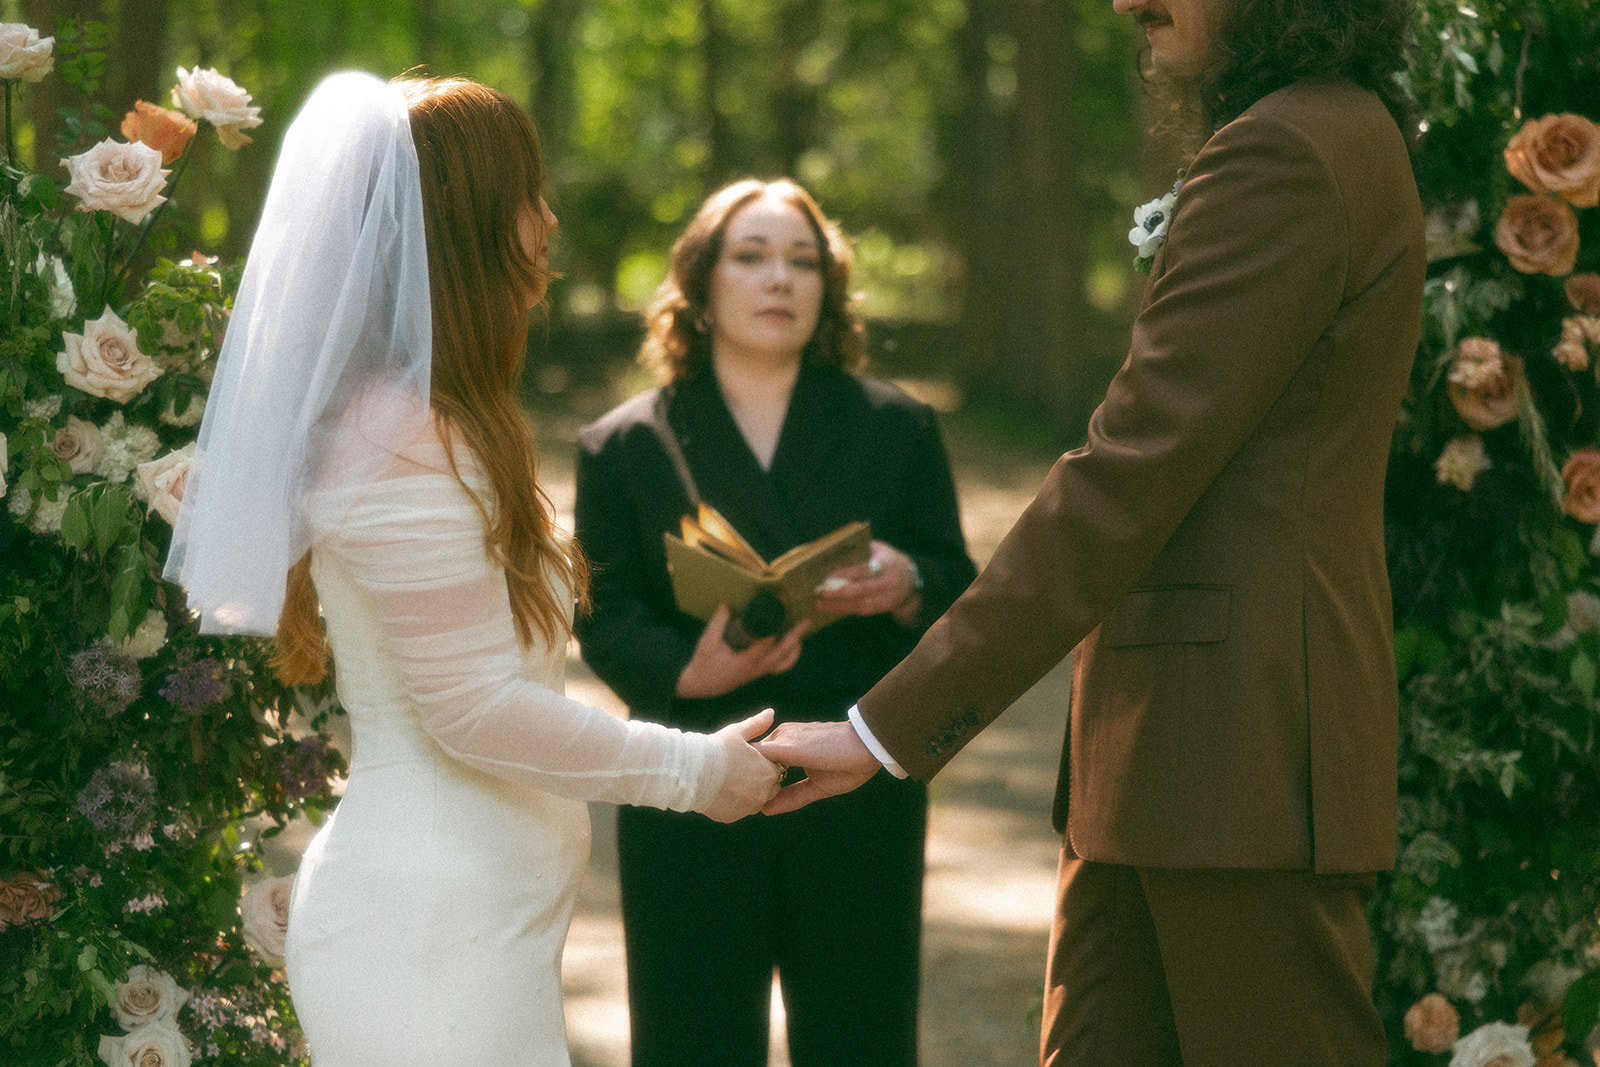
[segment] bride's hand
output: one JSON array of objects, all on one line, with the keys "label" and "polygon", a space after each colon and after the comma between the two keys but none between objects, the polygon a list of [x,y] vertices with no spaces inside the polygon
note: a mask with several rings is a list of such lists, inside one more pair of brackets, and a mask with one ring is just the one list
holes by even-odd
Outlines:
[{"label": "bride's hand", "polygon": [[712,735],[723,747],[727,756],[727,767],[722,789],[703,813],[717,822],[730,823],[757,812],[778,794],[780,769],[756,751],[749,742],[762,735],[771,727],[774,717],[773,709],[766,709],[742,721],[730,724]]}]

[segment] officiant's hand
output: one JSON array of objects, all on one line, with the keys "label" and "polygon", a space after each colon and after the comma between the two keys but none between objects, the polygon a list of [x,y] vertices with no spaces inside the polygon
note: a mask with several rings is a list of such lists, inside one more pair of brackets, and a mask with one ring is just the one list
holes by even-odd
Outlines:
[{"label": "officiant's hand", "polygon": [[775,798],[762,809],[765,814],[772,815],[795,810],[819,799],[848,792],[862,785],[881,769],[882,765],[866,746],[849,721],[791,722],[783,724],[754,746],[761,755],[783,767],[801,767],[806,773],[805,779],[782,788]]},{"label": "officiant's hand", "polygon": [[803,638],[810,621],[803,620],[783,635],[759,639],[742,650],[735,650],[725,641],[725,631],[731,615],[726,604],[717,608],[698,641],[691,659],[679,676],[674,694],[681,698],[706,698],[720,696],[762,676],[784,672],[792,668],[799,658]]},{"label": "officiant's hand", "polygon": [[771,728],[775,712],[769,708],[739,722],[733,723],[712,734],[726,752],[727,768],[723,785],[717,796],[703,812],[710,818],[721,823],[730,823],[755,813],[775,797],[779,787],[780,770],[749,743]]},{"label": "officiant's hand", "polygon": [[816,606],[834,614],[865,616],[889,613],[905,626],[912,622],[921,603],[918,570],[910,557],[885,542],[872,540],[869,560],[838,569],[819,585],[816,591]]}]

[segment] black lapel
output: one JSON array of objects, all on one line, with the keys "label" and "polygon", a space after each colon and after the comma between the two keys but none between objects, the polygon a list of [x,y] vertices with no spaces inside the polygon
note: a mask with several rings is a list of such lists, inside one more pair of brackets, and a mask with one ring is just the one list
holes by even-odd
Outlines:
[{"label": "black lapel", "polygon": [[[780,497],[786,502],[788,513],[806,517],[817,508],[817,496],[832,493],[830,473],[835,468],[861,417],[859,393],[852,378],[841,370],[806,365],[799,376],[774,457],[770,477]],[[803,527],[799,541],[827,531],[807,532]],[[802,518],[800,526],[809,526]]]}]

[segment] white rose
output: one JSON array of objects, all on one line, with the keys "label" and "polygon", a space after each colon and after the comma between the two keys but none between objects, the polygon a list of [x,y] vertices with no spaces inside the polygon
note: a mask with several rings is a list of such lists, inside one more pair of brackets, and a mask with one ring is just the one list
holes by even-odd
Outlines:
[{"label": "white rose", "polygon": [[145,1024],[124,1035],[114,1037],[102,1035],[97,1054],[110,1067],[191,1067],[192,1057],[186,1038],[170,1020]]},{"label": "white rose", "polygon": [[85,392],[125,404],[163,372],[157,364],[138,349],[135,333],[108,307],[99,319],[85,322],[83,334],[63,333],[65,350],[57,355],[57,368],[69,384]]},{"label": "white rose", "polygon": [[80,198],[79,211],[107,210],[133,224],[137,224],[166,199],[162,194],[169,172],[162,169],[162,157],[159,151],[141,143],[121,143],[108,138],[87,151],[63,161],[72,179],[64,191]]},{"label": "white rose", "polygon": [[165,615],[159,610],[151,609],[133,633],[121,643],[121,649],[136,659],[145,659],[159,651],[165,645],[167,636],[167,627]]},{"label": "white rose", "polygon": [[1529,1027],[1520,1025],[1515,1026],[1497,1022],[1491,1022],[1473,1031],[1456,1042],[1449,1067],[1534,1067],[1536,1058],[1528,1041]]},{"label": "white rose", "polygon": [[20,23],[0,23],[0,79],[18,79],[30,82],[39,82],[53,67],[53,37],[40,39],[36,29]]},{"label": "white rose", "polygon": [[156,511],[170,524],[175,525],[195,451],[195,443],[191,443],[183,448],[169,453],[159,459],[139,464],[136,469],[136,479],[142,495],[148,500],[150,509]]},{"label": "white rose", "polygon": [[280,968],[284,962],[283,955],[288,922],[289,904],[293,881],[293,875],[262,879],[247,890],[241,901],[242,932],[245,942],[271,966]]},{"label": "white rose", "polygon": [[216,127],[220,141],[229,149],[237,149],[253,140],[241,130],[261,125],[260,108],[249,106],[252,95],[213,68],[188,71],[181,67],[176,70],[178,82],[172,92],[173,102],[191,117],[207,121]]},{"label": "white rose", "polygon": [[66,426],[57,430],[51,443],[52,449],[58,458],[68,463],[75,475],[93,472],[100,461],[104,445],[100,429],[92,423],[69,415]]},{"label": "white rose", "polygon": [[127,981],[116,983],[117,1002],[112,1009],[117,1022],[125,1029],[132,1031],[146,1024],[173,1021],[176,1014],[188,999],[188,991],[180,987],[170,975],[164,972],[151,970],[143,963],[130,968]]}]

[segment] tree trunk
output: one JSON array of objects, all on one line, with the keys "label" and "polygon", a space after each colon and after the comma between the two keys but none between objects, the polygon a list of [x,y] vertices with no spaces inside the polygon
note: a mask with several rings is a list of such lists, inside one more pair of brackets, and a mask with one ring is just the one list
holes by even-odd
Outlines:
[{"label": "tree trunk", "polygon": [[165,107],[171,107],[170,98],[161,91],[172,80],[172,72],[166,68],[166,29],[168,21],[168,0],[120,0],[117,29],[109,45],[108,72],[121,71],[120,83],[109,88],[104,100],[117,116],[116,123],[139,99]]},{"label": "tree trunk", "polygon": [[724,72],[728,46],[716,9],[716,0],[701,0],[702,41],[701,50],[701,109],[704,116],[707,146],[704,168],[704,186],[709,189],[718,187],[728,180],[737,168],[732,132],[718,105],[718,94]]},{"label": "tree trunk", "polygon": [[796,175],[800,157],[818,141],[818,96],[816,87],[800,77],[801,58],[807,46],[814,42],[820,30],[822,13],[820,0],[785,0],[778,13],[778,39],[773,58],[773,105],[774,133],[770,148],[774,155],[771,165],[775,173]]}]

